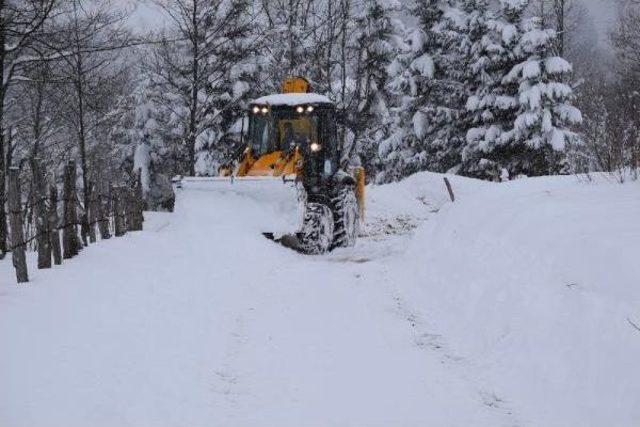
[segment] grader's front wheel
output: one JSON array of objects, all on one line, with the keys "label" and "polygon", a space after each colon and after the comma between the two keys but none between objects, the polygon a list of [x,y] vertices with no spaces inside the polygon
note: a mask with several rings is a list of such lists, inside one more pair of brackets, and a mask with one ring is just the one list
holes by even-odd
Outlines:
[{"label": "grader's front wheel", "polygon": [[349,185],[341,188],[332,200],[333,205],[334,223],[334,234],[332,248],[341,247],[351,247],[355,245],[356,240],[359,228],[359,212],[358,203],[354,187]]},{"label": "grader's front wheel", "polygon": [[333,214],[330,208],[324,204],[310,202],[306,204],[305,209],[302,229],[299,234],[301,246],[304,253],[311,254],[321,254],[330,250],[334,234],[334,221]]}]

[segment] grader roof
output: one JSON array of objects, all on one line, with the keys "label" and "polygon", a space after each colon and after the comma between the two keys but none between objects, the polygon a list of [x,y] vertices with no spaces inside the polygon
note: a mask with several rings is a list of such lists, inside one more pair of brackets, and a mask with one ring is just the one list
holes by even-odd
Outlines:
[{"label": "grader roof", "polygon": [[251,102],[253,104],[276,106],[292,106],[312,104],[329,104],[333,105],[333,102],[326,96],[314,93],[286,93],[284,94],[275,94],[261,97]]}]

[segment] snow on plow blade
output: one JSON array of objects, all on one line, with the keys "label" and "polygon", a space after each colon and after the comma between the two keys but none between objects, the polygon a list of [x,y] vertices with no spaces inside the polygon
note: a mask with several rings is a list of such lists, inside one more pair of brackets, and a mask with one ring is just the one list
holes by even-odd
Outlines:
[{"label": "snow on plow blade", "polygon": [[298,239],[295,233],[300,227],[302,215],[301,205],[298,201],[298,194],[295,183],[296,175],[290,175],[282,177],[258,176],[250,177],[174,177],[173,182],[177,189],[185,191],[195,191],[209,193],[214,197],[219,199],[233,210],[235,215],[246,216],[250,227],[254,228],[265,237],[288,248],[301,252],[297,244]]}]

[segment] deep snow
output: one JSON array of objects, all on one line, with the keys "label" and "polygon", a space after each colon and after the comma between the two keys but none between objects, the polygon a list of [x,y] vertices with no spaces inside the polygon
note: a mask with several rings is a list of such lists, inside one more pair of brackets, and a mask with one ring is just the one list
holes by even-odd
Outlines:
[{"label": "deep snow", "polygon": [[421,173],[397,184],[369,188],[367,224],[356,247],[317,257],[299,255],[262,238],[261,231],[285,231],[297,217],[292,195],[283,187],[256,190],[240,195],[227,185],[213,191],[204,183],[180,190],[175,214],[147,214],[146,231],[93,245],[76,258],[50,271],[31,270],[32,284],[17,287],[9,259],[0,262],[0,426],[8,426],[322,426],[514,426],[631,426],[640,424],[640,333],[631,324],[640,325],[640,234],[639,184],[592,183],[572,177],[529,179],[498,185],[450,176],[457,199],[451,205],[440,174]]}]

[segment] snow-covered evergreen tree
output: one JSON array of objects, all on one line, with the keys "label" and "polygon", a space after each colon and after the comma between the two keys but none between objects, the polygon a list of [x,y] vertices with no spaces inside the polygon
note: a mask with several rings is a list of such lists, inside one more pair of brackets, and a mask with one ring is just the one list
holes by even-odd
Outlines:
[{"label": "snow-covered evergreen tree", "polygon": [[[205,46],[208,75],[208,100],[204,101],[209,107],[207,129],[199,135],[196,141],[196,175],[216,175],[220,165],[229,161],[229,157],[236,149],[242,127],[242,118],[250,100],[256,93],[253,86],[259,70],[257,63],[255,42],[256,32],[251,27],[250,2],[246,0],[233,0],[229,5],[229,10],[223,13],[217,8],[217,22],[210,18],[205,33]],[[233,16],[231,23],[224,24],[228,16]],[[226,62],[228,66],[220,66]],[[227,31],[221,33],[221,29]]]},{"label": "snow-covered evergreen tree", "polygon": [[486,84],[486,78],[487,68],[490,63],[485,56],[492,43],[488,42],[489,31],[488,22],[492,19],[489,14],[487,0],[461,0],[453,5],[445,12],[443,22],[440,26],[440,31],[446,41],[445,45],[451,50],[447,56],[449,62],[446,67],[447,77],[451,82],[450,86],[454,89],[451,94],[450,108],[456,111],[456,121],[452,124],[451,139],[456,142],[452,147],[456,152],[456,156],[460,157],[466,141],[467,132],[474,124],[476,118],[473,112],[467,109],[467,100]]},{"label": "snow-covered evergreen tree", "polygon": [[504,76],[522,59],[517,50],[521,34],[520,26],[525,14],[527,4],[527,0],[501,0],[499,13],[487,16],[483,24],[485,28],[484,35],[475,39],[471,49],[473,58],[469,69],[476,79],[476,85],[466,103],[471,125],[466,137],[467,141],[462,154],[463,162],[461,173],[487,179],[499,179],[503,169],[507,167],[506,160],[510,155],[510,145],[513,141],[513,136],[509,132],[515,120],[518,107],[517,84],[503,81]]},{"label": "snow-covered evergreen tree", "polygon": [[409,12],[419,19],[419,25],[407,32],[401,51],[389,68],[391,78],[390,87],[398,98],[393,110],[394,120],[389,137],[380,146],[379,151],[384,163],[384,169],[378,177],[379,182],[397,179],[420,170],[446,171],[459,164],[460,149],[463,142],[459,135],[460,101],[463,97],[464,89],[459,80],[461,59],[455,44],[459,42],[459,35],[452,24],[455,15],[451,13],[451,2],[444,0],[419,1]]},{"label": "snow-covered evergreen tree", "polygon": [[176,0],[163,3],[172,20],[173,32],[168,35],[178,41],[166,41],[156,50],[151,79],[157,105],[172,112],[166,125],[171,131],[167,133],[182,140],[182,150],[178,164],[182,168],[175,173],[207,175],[216,174],[218,166],[227,152],[232,151],[233,139],[229,136],[235,131],[241,112],[241,107],[249,95],[250,82],[254,80],[255,67],[252,53],[256,47],[252,44],[253,28],[251,24],[250,2],[246,0]]},{"label": "snow-covered evergreen tree", "polygon": [[132,86],[129,94],[121,99],[120,103],[124,112],[109,130],[108,159],[118,167],[114,168],[120,172],[123,181],[131,184],[139,177],[147,210],[169,210],[173,208],[174,196],[170,179],[176,168],[176,149],[180,149],[181,141],[170,134],[171,130],[166,127],[170,111],[153,102],[154,94],[148,78],[143,75]]},{"label": "snow-covered evergreen tree", "polygon": [[517,48],[518,55],[525,59],[514,67],[502,80],[507,84],[518,84],[518,102],[519,108],[512,129],[508,131],[509,136],[513,135],[514,151],[509,163],[508,169],[511,176],[515,174],[538,175],[562,172],[562,153],[567,142],[572,141],[576,136],[569,128],[581,122],[582,118],[580,111],[571,105],[572,89],[566,82],[572,67],[565,59],[554,55],[555,31],[550,29],[542,29],[537,18],[526,20],[523,26],[524,31]]},{"label": "snow-covered evergreen tree", "polygon": [[538,19],[524,17],[528,0],[501,0],[501,13],[486,23],[491,33],[477,42],[475,47],[476,57],[472,67],[482,81],[468,100],[467,109],[472,113],[473,126],[467,134],[467,143],[463,152],[463,173],[483,178],[497,179],[501,176],[536,175],[562,172],[562,149],[574,136],[569,127],[581,121],[580,112],[571,105],[572,89],[567,83],[572,67],[566,60],[555,55],[555,31],[541,28]]},{"label": "snow-covered evergreen tree", "polygon": [[325,93],[330,89],[335,62],[332,58],[336,48],[338,33],[339,2],[343,0],[328,0],[308,2],[279,0],[260,2],[259,28],[260,32],[260,61],[264,70],[263,78],[258,81],[261,93],[279,92],[283,78],[290,76],[303,76],[311,82],[315,91]]},{"label": "snow-covered evergreen tree", "polygon": [[347,126],[351,133],[354,145],[348,154],[358,156],[369,175],[374,176],[379,167],[378,152],[379,141],[384,138],[386,126],[390,121],[388,107],[390,97],[387,86],[387,67],[391,63],[395,51],[393,43],[394,29],[398,24],[391,16],[399,8],[399,4],[385,0],[364,0],[359,10],[355,10],[354,24],[355,23],[352,46],[356,60],[352,71],[354,83],[346,109],[347,113]]}]

